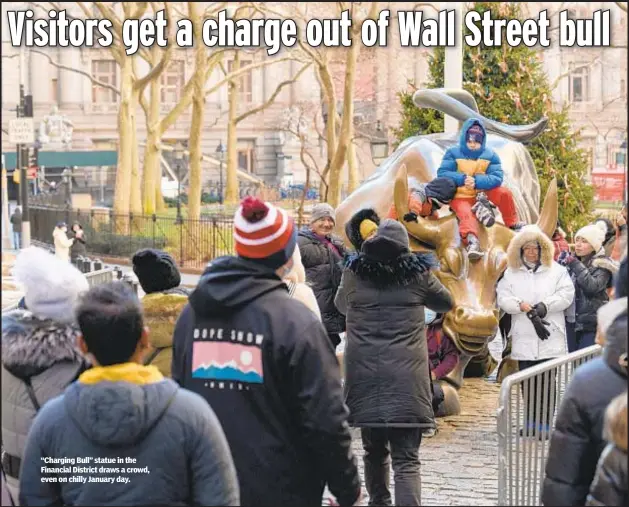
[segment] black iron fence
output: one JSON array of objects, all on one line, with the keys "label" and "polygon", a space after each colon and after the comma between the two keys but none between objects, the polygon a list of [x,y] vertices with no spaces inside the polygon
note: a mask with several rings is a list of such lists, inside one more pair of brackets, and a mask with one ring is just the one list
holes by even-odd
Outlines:
[{"label": "black iron fence", "polygon": [[172,255],[181,267],[189,267],[202,268],[213,258],[234,253],[233,234],[233,217],[222,215],[207,216],[197,220],[136,214],[122,215],[116,214],[110,209],[74,210],[48,206],[30,206],[31,237],[34,240],[53,245],[53,232],[57,223],[64,222],[68,224],[68,235],[71,236],[70,227],[76,222],[83,226],[87,252],[91,256],[115,257],[128,259],[138,250],[145,248],[154,248],[166,251]]}]

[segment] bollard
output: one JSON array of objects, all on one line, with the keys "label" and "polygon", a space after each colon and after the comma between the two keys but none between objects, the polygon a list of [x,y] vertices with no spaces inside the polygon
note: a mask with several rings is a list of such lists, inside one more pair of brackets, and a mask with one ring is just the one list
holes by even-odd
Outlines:
[{"label": "bollard", "polygon": [[122,281],[123,274],[122,270],[120,267],[116,267],[114,270],[114,271],[116,274],[116,279],[120,281],[121,279]]},{"label": "bollard", "polygon": [[93,263],[93,268],[95,271],[99,271],[103,269],[103,265],[102,260],[98,259],[95,259]]}]

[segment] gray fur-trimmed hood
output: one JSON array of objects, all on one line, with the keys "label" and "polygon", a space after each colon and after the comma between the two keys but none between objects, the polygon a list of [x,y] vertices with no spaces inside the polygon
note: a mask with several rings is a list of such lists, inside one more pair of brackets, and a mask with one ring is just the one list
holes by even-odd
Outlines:
[{"label": "gray fur-trimmed hood", "polygon": [[551,239],[536,225],[532,224],[524,227],[519,231],[511,241],[508,247],[507,252],[508,264],[511,269],[518,269],[522,267],[521,251],[524,245],[535,240],[540,246],[541,251],[540,260],[540,264],[548,268],[552,265],[554,254],[554,245]]},{"label": "gray fur-trimmed hood", "polygon": [[618,262],[605,255],[605,249],[601,248],[591,259],[591,266],[608,270],[613,276],[619,271],[620,266]]},{"label": "gray fur-trimmed hood", "polygon": [[14,310],[2,316],[2,363],[7,371],[20,378],[28,378],[37,375],[58,363],[63,362],[79,363],[87,361],[78,349],[77,342],[79,331],[77,327],[48,320],[42,320],[34,316],[31,312],[24,310]]}]

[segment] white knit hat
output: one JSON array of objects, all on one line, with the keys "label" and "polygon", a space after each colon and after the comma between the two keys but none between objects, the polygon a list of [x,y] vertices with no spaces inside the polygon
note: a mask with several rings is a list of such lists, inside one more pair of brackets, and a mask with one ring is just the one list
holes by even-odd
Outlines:
[{"label": "white knit hat", "polygon": [[89,285],[85,276],[71,264],[38,247],[30,247],[21,251],[18,255],[12,271],[14,278],[24,291],[26,308],[40,319],[49,319],[63,323],[71,323],[75,321],[74,311],[80,295],[89,289]]},{"label": "white knit hat", "polygon": [[593,248],[595,252],[598,252],[601,248],[603,244],[607,230],[604,222],[595,222],[597,223],[590,224],[582,228],[576,233],[575,238],[580,237],[589,243]]}]

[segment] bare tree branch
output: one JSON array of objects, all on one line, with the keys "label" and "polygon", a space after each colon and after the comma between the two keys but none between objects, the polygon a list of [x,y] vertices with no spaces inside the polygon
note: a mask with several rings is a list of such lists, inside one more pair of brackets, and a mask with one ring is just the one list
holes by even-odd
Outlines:
[{"label": "bare tree branch", "polygon": [[249,65],[242,67],[235,71],[231,73],[213,86],[205,91],[206,96],[210,94],[215,92],[228,82],[233,80],[237,77],[256,68],[262,67],[284,61],[294,60],[295,61],[301,61],[294,57],[289,56],[277,59],[273,59],[265,60],[253,63]]},{"label": "bare tree branch", "polygon": [[616,2],[618,1],[614,2],[619,8],[625,12],[628,12],[627,3],[628,2]]},{"label": "bare tree branch", "polygon": [[600,60],[600,56],[597,56],[590,61],[590,62],[580,65],[569,70],[559,75],[553,82],[550,87],[551,91],[555,89],[559,84],[564,77],[568,76],[576,71],[586,68],[590,68],[592,66]]},{"label": "bare tree branch", "polygon": [[[158,78],[162,73],[170,61],[175,44],[171,41],[168,45],[158,64],[151,69],[145,76],[136,81],[134,88],[142,93],[145,87],[154,79]],[[168,25],[172,17],[170,2],[165,2],[165,20]],[[146,3],[144,3],[145,7],[146,9]]]},{"label": "bare tree branch", "polygon": [[118,95],[120,95],[119,89],[112,85],[108,83],[103,82],[96,79],[89,73],[83,70],[61,64],[53,60],[51,56],[41,51],[36,49],[30,48],[29,50],[30,52],[39,54],[45,57],[49,60],[50,64],[57,68],[61,70],[67,70],[81,75],[89,79],[92,83],[96,85],[110,90],[114,92]]},{"label": "bare tree branch", "polygon": [[265,109],[272,104],[273,104],[277,97],[279,95],[283,88],[296,82],[301,76],[312,64],[312,62],[306,64],[290,79],[284,81],[278,84],[275,90],[268,100],[262,104],[256,107],[245,112],[239,116],[235,118],[236,125],[242,121],[248,117],[256,114],[261,111]]}]

